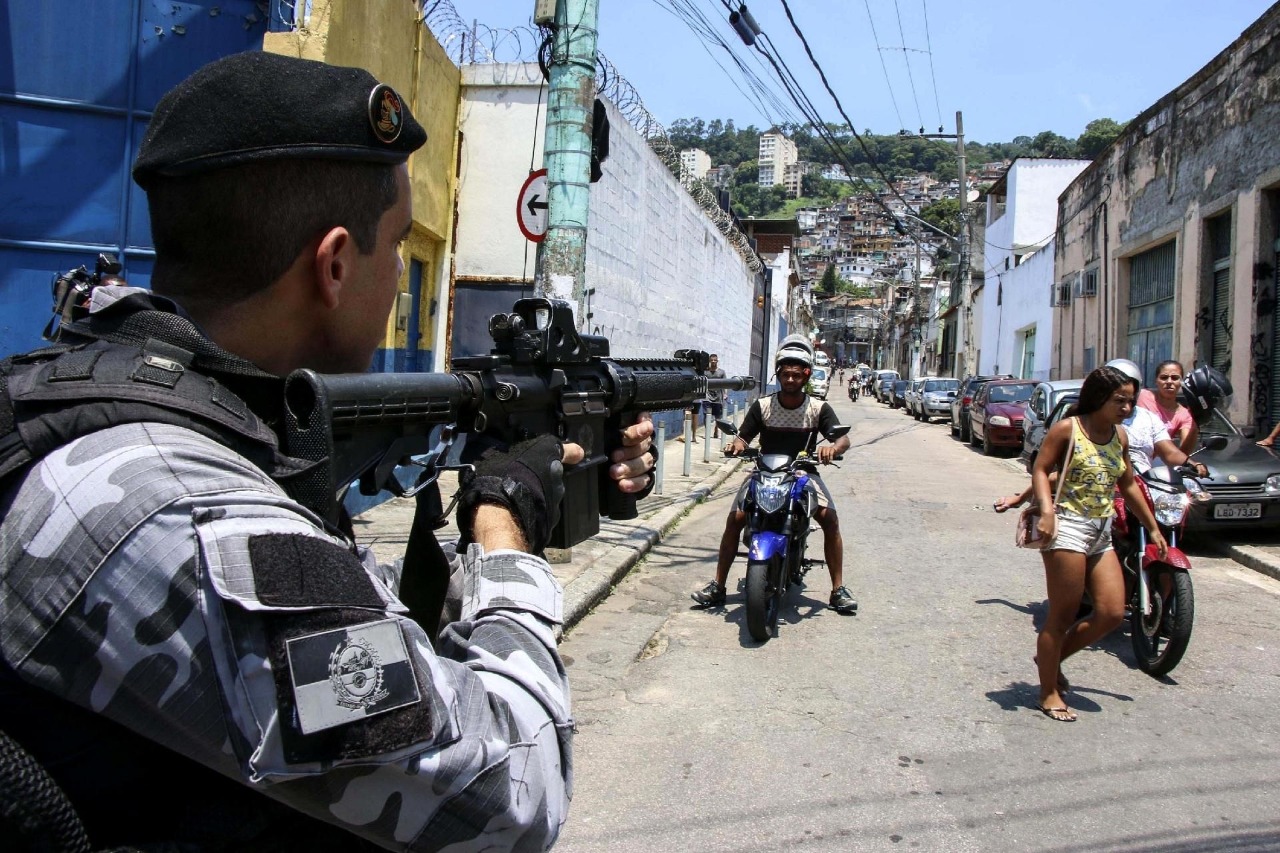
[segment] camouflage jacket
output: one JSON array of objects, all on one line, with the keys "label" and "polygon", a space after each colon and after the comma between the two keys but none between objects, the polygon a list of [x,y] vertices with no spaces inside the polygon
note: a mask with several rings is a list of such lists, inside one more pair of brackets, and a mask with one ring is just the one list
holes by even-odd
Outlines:
[{"label": "camouflage jacket", "polygon": [[438,637],[438,649],[396,598],[389,570],[376,566],[369,553],[325,532],[321,522],[237,453],[178,425],[128,424],[93,433],[50,454],[21,478],[0,527],[0,653],[20,680],[105,717],[296,809],[389,849],[466,851],[549,848],[565,820],[571,788],[571,729],[568,683],[552,632],[561,617],[561,590],[544,561],[519,552],[448,551],[462,612]]}]

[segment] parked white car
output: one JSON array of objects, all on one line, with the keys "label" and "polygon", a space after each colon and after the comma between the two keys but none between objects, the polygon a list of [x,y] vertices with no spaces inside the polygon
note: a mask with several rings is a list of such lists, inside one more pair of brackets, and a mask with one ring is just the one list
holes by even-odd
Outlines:
[{"label": "parked white car", "polygon": [[809,379],[808,386],[808,393],[822,400],[826,400],[829,392],[830,375],[828,367],[815,366]]}]

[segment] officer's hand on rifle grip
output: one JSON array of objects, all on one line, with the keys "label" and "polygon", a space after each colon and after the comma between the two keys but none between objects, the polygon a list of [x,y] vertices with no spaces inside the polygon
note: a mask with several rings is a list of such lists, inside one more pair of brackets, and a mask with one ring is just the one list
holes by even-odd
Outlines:
[{"label": "officer's hand on rifle grip", "polygon": [[539,553],[544,550],[560,518],[560,507],[565,491],[563,478],[564,464],[574,464],[583,458],[582,448],[575,444],[562,444],[552,436],[544,435],[515,444],[506,452],[491,448],[485,452],[475,467],[475,473],[462,487],[457,517],[463,547],[474,541],[475,508],[485,503],[506,508],[522,530],[529,553]]}]

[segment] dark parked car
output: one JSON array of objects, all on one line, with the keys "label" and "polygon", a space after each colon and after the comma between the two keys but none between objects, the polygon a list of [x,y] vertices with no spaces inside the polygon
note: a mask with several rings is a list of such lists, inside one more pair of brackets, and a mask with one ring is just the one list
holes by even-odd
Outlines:
[{"label": "dark parked car", "polygon": [[905,396],[906,390],[910,382],[907,380],[895,380],[892,386],[890,403],[892,408],[899,408],[905,406]]},{"label": "dark parked car", "polygon": [[1280,522],[1280,457],[1275,448],[1258,446],[1254,439],[1245,437],[1240,430],[1219,412],[1214,410],[1201,425],[1201,441],[1214,434],[1227,437],[1227,446],[1220,450],[1203,449],[1194,456],[1208,468],[1210,477],[1199,482],[1209,496],[1208,502],[1194,502],[1187,524],[1190,529],[1223,531],[1248,527],[1267,527],[1275,529]]},{"label": "dark parked car", "polygon": [[984,383],[974,397],[969,412],[971,443],[976,445],[981,444],[984,455],[991,455],[997,447],[1008,447],[1021,448],[1023,441],[1023,405],[1031,396],[1037,384],[1034,380],[998,379]]},{"label": "dark parked car", "polygon": [[962,441],[968,442],[971,437],[969,418],[969,408],[976,392],[985,382],[995,379],[1009,379],[1014,377],[1007,375],[973,375],[966,377],[961,382],[955,398],[950,401],[950,419],[951,433]]},{"label": "dark parked car", "polygon": [[896,370],[883,369],[875,371],[874,388],[875,397],[879,401],[884,403],[891,404],[891,399],[892,383],[900,378]]},{"label": "dark parked car", "polygon": [[1083,383],[1083,379],[1046,381],[1038,384],[1024,407],[1023,446],[1020,458],[1025,461],[1028,471],[1030,471],[1048,425],[1049,418],[1061,400],[1069,396],[1074,400],[1078,397],[1078,392]]}]

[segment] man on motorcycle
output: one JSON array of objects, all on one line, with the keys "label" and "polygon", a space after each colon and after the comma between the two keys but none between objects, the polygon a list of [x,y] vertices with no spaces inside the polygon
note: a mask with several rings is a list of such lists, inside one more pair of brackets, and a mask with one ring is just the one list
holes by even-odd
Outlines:
[{"label": "man on motorcycle", "polygon": [[[804,394],[803,388],[812,371],[813,349],[802,336],[792,335],[783,340],[775,359],[775,368],[780,387],[777,393],[756,400],[747,412],[738,434],[725,449],[726,455],[740,455],[755,436],[760,435],[761,452],[798,456],[818,434],[827,436],[839,421],[830,404]],[[816,497],[814,517],[822,528],[824,536],[824,554],[832,584],[829,605],[839,613],[856,614],[857,603],[843,582],[843,543],[836,512],[829,492],[819,477],[810,477],[807,486]],[[720,545],[715,579],[690,597],[704,608],[725,603],[728,573],[738,549],[746,519],[742,506],[746,496],[745,482],[729,513]],[[816,449],[818,461],[826,465],[850,447],[849,437],[845,435]]]}]

